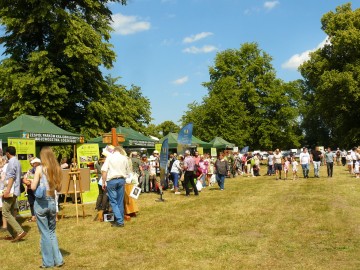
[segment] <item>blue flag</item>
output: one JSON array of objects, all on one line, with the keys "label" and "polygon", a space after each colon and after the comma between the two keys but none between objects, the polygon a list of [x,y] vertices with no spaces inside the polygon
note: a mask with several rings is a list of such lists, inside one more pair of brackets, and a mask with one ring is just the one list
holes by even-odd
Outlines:
[{"label": "blue flag", "polygon": [[240,153],[243,154],[247,153],[249,150],[249,146],[245,146],[245,147],[241,149]]},{"label": "blue flag", "polygon": [[177,143],[177,153],[180,155],[184,155],[185,150],[189,148],[192,142],[192,135],[193,127],[193,123],[189,123],[182,128],[178,134]]},{"label": "blue flag", "polygon": [[192,141],[193,123],[190,123],[186,125],[179,131],[177,140],[178,144],[187,145],[191,145]]},{"label": "blue flag", "polygon": [[165,139],[162,144],[160,155],[160,168],[165,170],[167,166],[168,156],[169,150],[168,143],[168,139]]}]

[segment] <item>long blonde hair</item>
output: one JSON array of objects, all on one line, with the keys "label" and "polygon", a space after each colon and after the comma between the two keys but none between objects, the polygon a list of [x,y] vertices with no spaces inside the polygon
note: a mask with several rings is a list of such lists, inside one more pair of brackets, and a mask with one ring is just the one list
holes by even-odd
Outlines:
[{"label": "long blonde hair", "polygon": [[60,166],[58,162],[55,157],[55,155],[51,148],[47,146],[42,148],[40,154],[41,161],[44,169],[46,172],[47,177],[50,189],[51,190],[55,190],[59,191],[61,188],[62,171]]}]

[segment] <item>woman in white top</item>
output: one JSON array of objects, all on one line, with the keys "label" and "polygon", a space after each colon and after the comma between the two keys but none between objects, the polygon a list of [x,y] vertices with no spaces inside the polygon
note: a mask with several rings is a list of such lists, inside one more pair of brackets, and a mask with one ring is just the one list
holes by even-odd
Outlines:
[{"label": "woman in white top", "polygon": [[353,172],[353,161],[351,153],[351,151],[348,151],[346,157],[346,161],[349,173],[352,174]]},{"label": "woman in white top", "polygon": [[182,155],[179,155],[178,159],[174,161],[174,162],[172,165],[170,173],[171,173],[173,179],[175,194],[180,194],[178,187],[178,181],[182,173],[183,168],[182,168],[181,164],[183,160],[184,159]]}]

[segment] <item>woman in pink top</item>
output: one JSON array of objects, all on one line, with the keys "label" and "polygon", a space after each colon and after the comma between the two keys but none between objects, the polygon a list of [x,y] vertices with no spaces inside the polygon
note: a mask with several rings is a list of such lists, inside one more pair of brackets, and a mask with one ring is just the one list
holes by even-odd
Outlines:
[{"label": "woman in pink top", "polygon": [[201,181],[203,187],[206,187],[206,178],[208,171],[209,162],[206,160],[205,160],[203,155],[201,155],[200,158],[198,170],[197,175],[198,175],[197,178],[200,182]]}]

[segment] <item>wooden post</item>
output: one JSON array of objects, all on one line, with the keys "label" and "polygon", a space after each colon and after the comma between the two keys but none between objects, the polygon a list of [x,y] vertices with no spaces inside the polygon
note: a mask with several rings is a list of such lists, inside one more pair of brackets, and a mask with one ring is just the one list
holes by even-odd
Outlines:
[{"label": "wooden post", "polygon": [[111,136],[112,134],[111,139],[113,147],[114,146],[118,146],[119,144],[117,135],[116,130],[116,128],[112,128],[111,131]]}]

